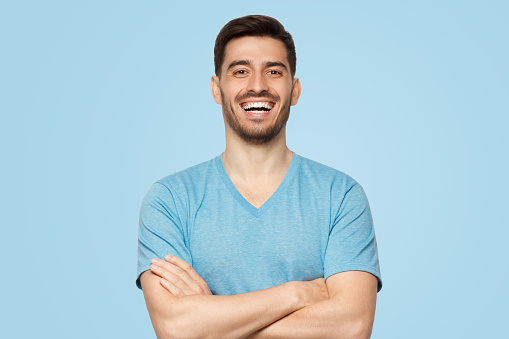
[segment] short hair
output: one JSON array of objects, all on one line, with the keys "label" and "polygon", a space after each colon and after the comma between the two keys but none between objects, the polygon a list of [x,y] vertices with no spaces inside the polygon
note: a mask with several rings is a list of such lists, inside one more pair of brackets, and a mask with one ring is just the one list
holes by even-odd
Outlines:
[{"label": "short hair", "polygon": [[214,49],[214,58],[215,72],[216,76],[220,75],[222,65],[224,61],[225,53],[225,49],[228,42],[233,39],[247,36],[264,37],[270,37],[282,41],[285,45],[292,78],[296,75],[296,55],[294,42],[291,35],[278,20],[268,16],[260,15],[249,15],[243,17],[237,18],[230,21],[221,29],[216,39]]}]

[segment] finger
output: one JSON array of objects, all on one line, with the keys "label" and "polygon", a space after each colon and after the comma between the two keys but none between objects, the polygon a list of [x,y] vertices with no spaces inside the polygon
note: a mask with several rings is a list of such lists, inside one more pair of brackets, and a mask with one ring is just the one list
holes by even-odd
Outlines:
[{"label": "finger", "polygon": [[190,264],[179,258],[171,255],[165,256],[165,260],[170,263],[174,264],[182,269],[187,272],[190,277],[197,283],[201,291],[197,290],[198,293],[203,294],[207,294],[211,295],[212,294],[208,286],[208,285],[194,269]]},{"label": "finger", "polygon": [[168,263],[163,260],[153,259],[150,268],[152,272],[162,278],[163,278],[171,283],[185,294],[187,295],[192,294],[196,294],[195,289],[192,289],[191,286],[197,286],[197,284],[194,280],[189,277],[187,273],[178,267],[170,263]]},{"label": "finger", "polygon": [[163,278],[162,278],[160,282],[163,287],[167,290],[173,295],[177,297],[181,297],[186,295],[178,288],[175,285]]},{"label": "finger", "polygon": [[194,280],[200,283],[206,283],[199,275],[190,264],[189,264],[183,260],[175,256],[168,255],[164,257],[166,261],[175,265],[179,267],[183,270],[187,272],[190,277]]},{"label": "finger", "polygon": [[183,270],[169,263],[160,264],[165,261],[159,260],[155,264],[153,259],[153,263],[150,267],[150,270],[155,274],[162,278],[167,280],[184,293],[193,294],[193,291],[189,287],[189,286],[184,279],[192,281],[191,277],[187,277],[182,278],[181,274],[187,275]]}]

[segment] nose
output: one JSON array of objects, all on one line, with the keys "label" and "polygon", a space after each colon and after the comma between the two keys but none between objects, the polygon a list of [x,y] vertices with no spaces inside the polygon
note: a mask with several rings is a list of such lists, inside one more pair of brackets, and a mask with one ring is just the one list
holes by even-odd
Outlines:
[{"label": "nose", "polygon": [[267,80],[264,76],[263,74],[257,73],[253,73],[250,77],[248,83],[247,91],[249,92],[260,93],[266,91],[268,91],[268,87]]}]

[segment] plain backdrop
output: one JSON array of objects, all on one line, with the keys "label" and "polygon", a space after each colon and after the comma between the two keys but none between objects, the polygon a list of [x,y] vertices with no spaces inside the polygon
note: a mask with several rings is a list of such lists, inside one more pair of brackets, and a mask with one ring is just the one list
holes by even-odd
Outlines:
[{"label": "plain backdrop", "polygon": [[292,108],[288,128],[288,145],[294,152],[346,172],[362,184],[369,198],[375,223],[384,287],[379,293],[373,338],[509,338],[508,318],[508,178],[509,10],[508,1],[187,1],[158,1],[6,1],[0,5],[1,219],[1,337],[6,338],[155,338],[141,292],[135,286],[138,216],[141,200],[153,181],[216,156],[224,150],[224,129],[220,106],[213,101],[208,84],[213,71],[213,43],[221,27],[230,19],[249,14],[266,14],[278,18],[293,35],[297,50],[297,74],[304,88],[298,105]]}]

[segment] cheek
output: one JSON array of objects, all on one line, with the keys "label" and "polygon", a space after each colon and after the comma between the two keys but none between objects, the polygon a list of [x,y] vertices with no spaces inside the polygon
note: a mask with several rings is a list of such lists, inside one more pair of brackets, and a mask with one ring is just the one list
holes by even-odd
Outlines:
[{"label": "cheek", "polygon": [[273,84],[272,88],[282,97],[284,96],[287,97],[291,94],[293,87],[291,82],[284,81],[280,81],[278,82]]}]

